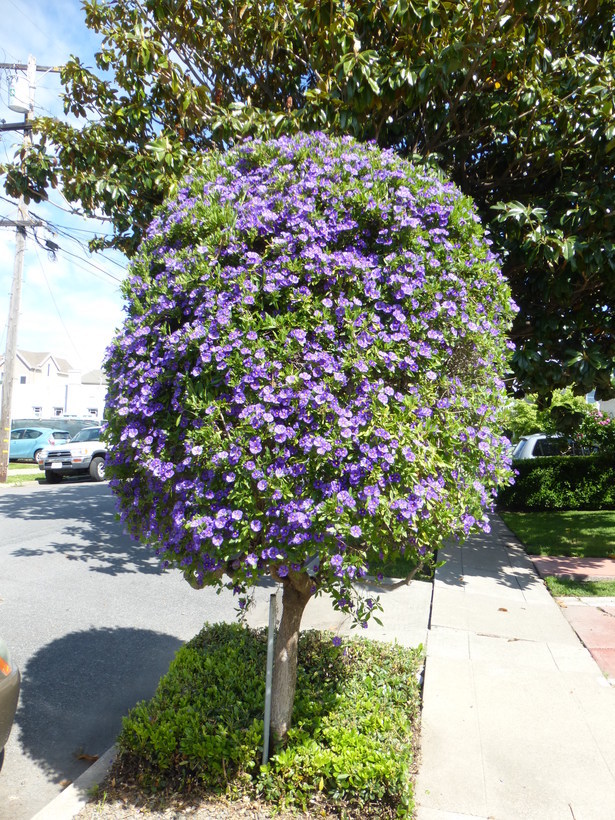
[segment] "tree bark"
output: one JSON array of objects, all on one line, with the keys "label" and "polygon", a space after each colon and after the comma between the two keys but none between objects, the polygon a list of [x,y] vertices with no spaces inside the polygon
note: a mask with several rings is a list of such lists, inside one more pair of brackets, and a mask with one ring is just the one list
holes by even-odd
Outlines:
[{"label": "tree bark", "polygon": [[293,573],[283,580],[282,612],[280,624],[275,641],[270,732],[272,751],[286,742],[287,734],[291,724],[297,676],[298,646],[301,620],[305,608],[312,594],[312,584],[308,577],[299,573]]}]

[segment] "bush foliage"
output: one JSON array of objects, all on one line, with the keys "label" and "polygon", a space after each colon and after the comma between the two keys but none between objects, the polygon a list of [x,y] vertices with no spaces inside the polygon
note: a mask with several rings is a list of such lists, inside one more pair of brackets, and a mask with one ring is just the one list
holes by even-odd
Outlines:
[{"label": "bush foliage", "polygon": [[179,652],[151,700],[137,705],[125,719],[119,741],[118,771],[129,772],[148,790],[171,789],[187,791],[198,788],[214,793],[257,795],[279,806],[306,807],[315,803],[356,807],[358,817],[406,816],[412,807],[411,772],[414,746],[413,735],[419,713],[420,690],[416,675],[422,662],[421,651],[365,640],[345,641],[337,648],[326,635],[310,631],[302,634],[294,717],[287,747],[261,768],[266,634],[234,625],[220,624],[206,627]]},{"label": "bush foliage", "polygon": [[515,463],[516,476],[514,484],[503,487],[499,490],[497,500],[498,506],[512,510],[598,510],[615,509],[615,458],[611,456],[570,456],[529,459]]},{"label": "bush foliage", "polygon": [[[107,354],[109,473],[128,531],[154,544],[166,562],[179,566],[193,585],[221,584],[223,573],[232,575],[231,585],[239,594],[265,574],[288,580],[309,567],[314,590],[328,590],[341,608],[352,608],[350,582],[367,572],[367,545],[386,559],[402,551],[418,561],[430,559],[443,537],[484,526],[496,486],[507,474],[505,441],[497,434],[507,331],[512,313],[509,293],[470,201],[451,184],[375,146],[313,133],[269,142],[246,142],[225,154],[211,153],[153,222],[126,285],[127,319]],[[364,623],[373,602],[352,611]]]}]

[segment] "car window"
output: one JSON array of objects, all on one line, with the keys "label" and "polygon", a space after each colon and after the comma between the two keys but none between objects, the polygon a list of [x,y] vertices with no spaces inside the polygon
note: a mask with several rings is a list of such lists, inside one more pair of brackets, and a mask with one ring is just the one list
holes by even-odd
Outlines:
[{"label": "car window", "polygon": [[52,434],[54,438],[59,439],[66,439],[70,438],[70,434],[66,431],[54,431]]},{"label": "car window", "polygon": [[527,440],[526,438],[522,438],[517,444],[514,449],[513,452],[512,457],[514,458],[518,456],[524,448],[526,444]]},{"label": "car window", "polygon": [[16,429],[18,430],[13,430],[11,433],[11,440],[15,440],[22,439],[24,431],[20,429]]},{"label": "car window", "polygon": [[534,454],[536,457],[545,456],[556,456],[564,454],[569,448],[569,442],[564,438],[546,438],[544,439],[540,439],[535,443]]},{"label": "car window", "polygon": [[36,439],[43,435],[42,431],[34,429],[25,429],[23,439]]},{"label": "car window", "polygon": [[73,442],[77,441],[94,441],[100,439],[100,431],[98,428],[90,429],[85,428],[81,430],[76,434],[72,440]]}]

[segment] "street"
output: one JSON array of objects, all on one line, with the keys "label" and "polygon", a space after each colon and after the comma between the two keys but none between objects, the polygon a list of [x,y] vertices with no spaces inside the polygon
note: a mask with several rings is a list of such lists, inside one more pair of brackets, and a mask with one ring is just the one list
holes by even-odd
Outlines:
[{"label": "street", "polygon": [[[162,573],[149,549],[130,540],[115,517],[115,504],[108,485],[83,479],[54,485],[35,482],[19,487],[0,487],[0,634],[8,644],[23,676],[19,708],[0,777],[0,820],[28,820],[89,766],[92,756],[100,755],[113,743],[120,728],[122,715],[136,702],[151,695],[181,643],[191,638],[205,622],[235,619],[235,601],[228,591],[218,596],[213,589],[192,590],[176,569]],[[263,589],[258,592],[264,601],[270,591]]]}]

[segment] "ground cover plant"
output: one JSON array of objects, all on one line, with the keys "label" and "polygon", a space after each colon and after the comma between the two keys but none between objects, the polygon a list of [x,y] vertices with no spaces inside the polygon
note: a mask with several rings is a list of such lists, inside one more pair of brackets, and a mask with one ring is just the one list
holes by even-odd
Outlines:
[{"label": "ground cover plant", "polygon": [[499,513],[506,524],[522,542],[527,552],[533,555],[611,558],[615,557],[615,512],[609,511],[524,512],[503,512]]},{"label": "ground cover plant", "polygon": [[108,352],[108,470],[127,531],[153,546],[166,564],[179,567],[193,586],[226,585],[236,592],[240,609],[247,605],[249,590],[266,575],[282,585],[282,617],[276,640],[271,733],[276,743],[284,742],[290,727],[296,674],[298,636],[303,610],[312,595],[329,592],[336,606],[364,627],[379,602],[356,591],[370,569],[369,552],[383,562],[402,555],[416,565],[432,565],[441,539],[488,527],[487,515],[496,487],[508,479],[507,442],[498,434],[506,354],[506,334],[513,313],[508,290],[470,200],[434,172],[418,169],[389,150],[317,133],[267,142],[247,141],[225,153],[208,152],[153,221],[124,288],[127,317]]},{"label": "ground cover plant", "polygon": [[232,625],[220,624],[206,627],[180,650],[152,699],[137,705],[125,719],[118,743],[120,751],[110,778],[117,782],[134,781],[145,791],[178,792],[187,800],[220,794],[258,798],[279,808],[311,809],[342,816],[384,818],[412,815],[412,775],[420,706],[418,673],[422,663],[422,651],[361,639],[333,645],[328,634],[309,632],[302,634],[294,718],[286,747],[261,768],[266,633]]}]

